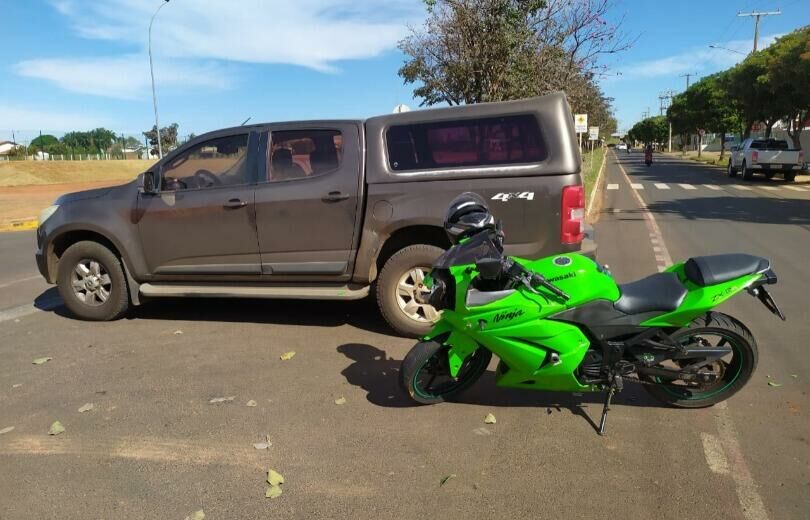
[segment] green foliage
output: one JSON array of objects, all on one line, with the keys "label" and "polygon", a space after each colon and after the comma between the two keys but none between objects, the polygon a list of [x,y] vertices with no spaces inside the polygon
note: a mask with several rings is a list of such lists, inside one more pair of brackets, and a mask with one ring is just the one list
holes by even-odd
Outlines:
[{"label": "green foliage", "polygon": [[[179,126],[176,122],[166,127],[162,127],[160,131],[161,146],[164,154],[175,147],[177,144],[177,134]],[[157,127],[154,126],[148,131],[143,132],[143,135],[147,138],[151,148],[150,154],[154,156],[158,156],[157,133]]]},{"label": "green foliage", "polygon": [[30,145],[38,150],[47,150],[48,147],[53,145],[59,142],[58,138],[54,136],[49,134],[45,134],[37,137],[32,140]]},{"label": "green foliage", "polygon": [[669,129],[667,119],[663,116],[654,116],[638,122],[628,131],[627,136],[629,140],[638,141],[648,144],[656,142],[662,143],[667,141]]},{"label": "green foliage", "polygon": [[77,131],[67,133],[62,137],[61,142],[68,151],[65,153],[84,154],[94,154],[103,153],[107,151],[116,139],[115,133],[104,128],[98,128],[94,130],[85,132]]}]

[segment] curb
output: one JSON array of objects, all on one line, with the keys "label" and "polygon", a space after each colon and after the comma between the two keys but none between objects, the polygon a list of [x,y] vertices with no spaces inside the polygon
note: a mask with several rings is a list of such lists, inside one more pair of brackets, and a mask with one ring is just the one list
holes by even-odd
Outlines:
[{"label": "curb", "polygon": [[608,151],[607,148],[604,153],[599,171],[592,190],[590,194],[588,194],[589,198],[589,203],[586,212],[586,217],[590,216],[595,200],[596,200],[595,195],[599,190],[601,180],[605,167],[607,161]]},{"label": "curb", "polygon": [[26,219],[24,220],[16,220],[5,223],[0,223],[0,232],[15,231],[22,231],[33,230],[38,227],[38,221],[35,219]]}]

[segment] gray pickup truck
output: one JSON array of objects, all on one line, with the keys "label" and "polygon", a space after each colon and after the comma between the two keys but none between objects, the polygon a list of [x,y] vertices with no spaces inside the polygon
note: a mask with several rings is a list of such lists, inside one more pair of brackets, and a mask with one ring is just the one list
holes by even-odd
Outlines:
[{"label": "gray pickup truck", "polygon": [[42,213],[37,233],[36,262],[46,281],[56,284],[68,310],[84,320],[110,320],[122,316],[129,307],[154,297],[231,297],[352,300],[366,297],[374,285],[381,314],[398,334],[415,336],[426,333],[437,312],[416,300],[425,273],[449,242],[441,225],[449,202],[462,191],[476,191],[490,201],[494,215],[504,220],[507,253],[533,259],[565,251],[595,255],[595,246],[585,231],[581,164],[570,109],[563,93],[533,99],[416,111],[356,120],[329,120],[260,124],[219,130],[199,136],[170,153],[130,184],[63,195]]}]

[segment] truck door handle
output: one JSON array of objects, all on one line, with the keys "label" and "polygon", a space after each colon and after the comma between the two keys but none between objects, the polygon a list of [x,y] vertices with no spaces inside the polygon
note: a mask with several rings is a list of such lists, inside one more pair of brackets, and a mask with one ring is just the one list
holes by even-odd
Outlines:
[{"label": "truck door handle", "polygon": [[340,191],[331,191],[321,199],[325,202],[337,202],[346,200],[350,198],[350,195],[341,193]]},{"label": "truck door handle", "polygon": [[247,205],[247,202],[241,200],[237,198],[233,198],[235,199],[231,199],[223,205],[224,208],[229,209],[236,209],[244,207]]}]

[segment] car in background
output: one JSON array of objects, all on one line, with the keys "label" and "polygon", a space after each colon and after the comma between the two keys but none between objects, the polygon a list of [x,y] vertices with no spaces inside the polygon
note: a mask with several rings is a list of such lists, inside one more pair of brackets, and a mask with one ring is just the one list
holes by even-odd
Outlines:
[{"label": "car in background", "polygon": [[625,143],[619,143],[617,146],[617,150],[620,150],[625,151],[628,149],[628,145]]},{"label": "car in background", "polygon": [[732,147],[727,169],[729,177],[735,177],[740,173],[745,180],[751,180],[755,173],[763,173],[769,180],[778,173],[782,174],[787,182],[793,182],[797,174],[802,170],[804,162],[804,152],[799,149],[791,149],[787,141],[773,138],[748,138],[742,142],[740,146]]}]

